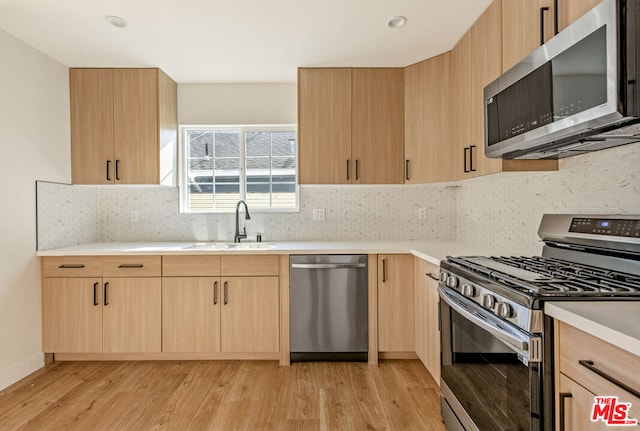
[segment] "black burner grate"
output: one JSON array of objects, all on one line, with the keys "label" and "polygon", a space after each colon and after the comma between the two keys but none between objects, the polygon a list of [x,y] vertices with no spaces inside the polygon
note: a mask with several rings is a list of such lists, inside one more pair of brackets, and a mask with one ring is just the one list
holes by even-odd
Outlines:
[{"label": "black burner grate", "polygon": [[[554,296],[640,296],[640,277],[638,276],[558,259],[539,257],[498,257],[484,258],[496,263],[510,266],[514,268],[513,274],[507,268],[503,271],[480,264],[476,258],[451,258],[452,261],[473,271],[481,273],[500,283],[519,290],[523,290],[533,295]],[[530,278],[526,281],[518,277],[518,272],[523,270],[538,275],[537,279]]]}]

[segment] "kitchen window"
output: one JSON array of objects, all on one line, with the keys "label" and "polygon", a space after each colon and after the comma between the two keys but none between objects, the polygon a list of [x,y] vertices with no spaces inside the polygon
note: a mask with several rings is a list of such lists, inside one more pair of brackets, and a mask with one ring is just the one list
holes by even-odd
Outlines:
[{"label": "kitchen window", "polygon": [[233,212],[238,201],[245,200],[252,211],[279,212],[294,212],[298,210],[297,161],[297,134],[295,125],[279,126],[181,126],[181,166],[180,195],[182,212],[192,213]]}]

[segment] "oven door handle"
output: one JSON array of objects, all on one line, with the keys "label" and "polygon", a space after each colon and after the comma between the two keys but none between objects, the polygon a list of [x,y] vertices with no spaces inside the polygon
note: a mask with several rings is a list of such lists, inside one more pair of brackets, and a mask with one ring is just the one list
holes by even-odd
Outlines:
[{"label": "oven door handle", "polygon": [[541,341],[541,337],[527,335],[519,332],[514,328],[513,333],[500,326],[501,320],[488,313],[474,303],[460,298],[455,298],[441,287],[438,287],[440,298],[446,302],[449,306],[472,323],[480,327],[505,343],[524,357],[528,362],[541,362],[542,356]]}]

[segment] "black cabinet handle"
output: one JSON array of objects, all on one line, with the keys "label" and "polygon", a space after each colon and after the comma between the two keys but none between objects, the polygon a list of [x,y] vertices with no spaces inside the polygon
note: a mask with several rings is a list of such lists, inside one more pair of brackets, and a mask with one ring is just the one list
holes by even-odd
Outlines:
[{"label": "black cabinet handle", "polygon": [[[544,24],[544,14],[549,11],[549,7],[541,7],[540,10],[540,43],[541,47],[543,45],[545,41]],[[556,9],[556,13],[557,15],[557,11]]]},{"label": "black cabinet handle", "polygon": [[95,306],[99,305],[97,298],[97,291],[99,284],[98,282],[95,282],[93,286],[93,305]]},{"label": "black cabinet handle", "polygon": [[598,375],[615,385],[636,397],[640,399],[640,391],[636,390],[625,383],[621,381],[601,370],[596,367],[593,361],[589,360],[578,360],[579,364],[583,366]]},{"label": "black cabinet handle", "polygon": [[436,281],[439,281],[439,278],[435,276],[431,273],[426,273],[425,275],[432,279]]},{"label": "black cabinet handle", "polygon": [[405,180],[410,180],[409,173],[409,159],[405,160]]},{"label": "black cabinet handle", "polygon": [[476,170],[474,166],[473,160],[473,156],[474,150],[476,147],[475,145],[471,145],[469,148],[469,158],[470,172],[475,172]]},{"label": "black cabinet handle", "polygon": [[359,161],[357,158],[355,161],[355,180],[358,180],[359,178]]},{"label": "black cabinet handle", "polygon": [[103,296],[104,296],[103,301],[104,306],[108,306],[109,305],[108,298],[108,289],[109,283],[107,282],[104,283]]},{"label": "black cabinet handle", "polygon": [[224,283],[224,305],[227,305],[228,303],[228,283],[226,280]]},{"label": "black cabinet handle", "polygon": [[386,263],[386,259],[382,259],[382,282],[385,283],[386,283],[387,279],[387,272]]},{"label": "black cabinet handle", "polygon": [[118,266],[118,268],[123,269],[137,269],[142,268],[145,266],[142,264],[122,264]]},{"label": "black cabinet handle", "polygon": [[59,269],[80,269],[85,267],[85,265],[83,264],[63,264],[58,266]]},{"label": "black cabinet handle", "polygon": [[217,305],[218,301],[218,283],[216,280],[214,283],[214,292],[213,305]]},{"label": "black cabinet handle", "polygon": [[107,181],[111,181],[110,174],[110,164],[111,162],[112,161],[108,160],[106,162],[106,179]]},{"label": "black cabinet handle", "polygon": [[350,160],[347,160],[346,163],[346,179],[349,180],[350,180]]},{"label": "black cabinet handle", "polygon": [[119,161],[120,160],[116,159],[115,164],[115,178],[118,182],[120,180],[119,173]]},{"label": "black cabinet handle", "polygon": [[464,150],[464,173],[466,173],[470,172],[470,171],[467,166],[467,165],[468,152],[470,152],[470,147],[465,147]]},{"label": "black cabinet handle", "polygon": [[562,393],[559,393],[559,413],[560,431],[565,431],[565,400],[572,397],[571,393],[560,392]]}]

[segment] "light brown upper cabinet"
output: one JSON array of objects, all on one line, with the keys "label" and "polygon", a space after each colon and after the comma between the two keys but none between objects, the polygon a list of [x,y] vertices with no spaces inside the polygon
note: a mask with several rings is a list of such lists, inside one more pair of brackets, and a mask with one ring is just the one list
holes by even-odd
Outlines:
[{"label": "light brown upper cabinet", "polygon": [[558,11],[555,10],[554,0],[502,0],[502,23],[503,29],[502,36],[503,54],[502,52],[503,71],[506,71],[532,52],[542,44],[554,36],[556,32],[563,29],[597,5],[602,0],[557,0]]},{"label": "light brown upper cabinet", "polygon": [[502,70],[506,71],[532,52],[553,36],[555,27],[554,20],[553,2],[549,0],[502,0]]},{"label": "light brown upper cabinet", "polygon": [[175,158],[177,142],[177,84],[160,70],[154,69],[70,69],[72,183],[80,184],[175,184]]},{"label": "light brown upper cabinet", "polygon": [[451,117],[452,101],[457,96],[449,92],[452,69],[451,53],[446,53],[410,66],[405,69],[405,109],[405,183],[409,184],[445,181],[454,179],[454,159],[456,154],[452,148],[452,138],[453,128],[449,127],[449,123],[457,120]]},{"label": "light brown upper cabinet", "polygon": [[559,0],[558,7],[558,23],[560,31],[579,18],[602,1],[600,0]]},{"label": "light brown upper cabinet", "polygon": [[500,76],[502,72],[501,61],[504,57],[501,52],[501,25],[504,21],[504,4],[514,0],[495,0],[481,16],[453,50],[454,66],[458,77],[452,83],[459,88],[452,94],[458,94],[456,101],[457,117],[470,119],[468,124],[463,123],[454,127],[458,149],[458,162],[456,163],[457,179],[467,178],[500,172],[517,171],[535,171],[558,170],[558,160],[515,160],[487,158],[484,154],[484,87]]},{"label": "light brown upper cabinet", "polygon": [[403,69],[300,68],[298,74],[299,108],[299,176],[301,184],[390,184],[403,182]]}]

